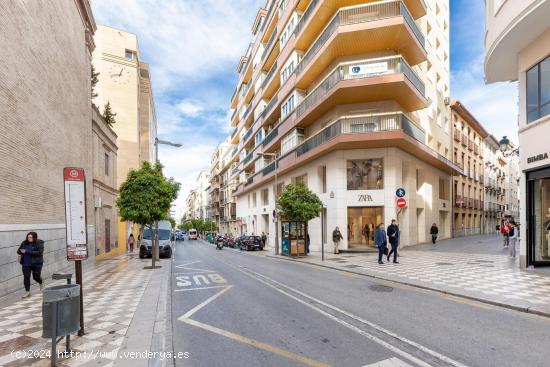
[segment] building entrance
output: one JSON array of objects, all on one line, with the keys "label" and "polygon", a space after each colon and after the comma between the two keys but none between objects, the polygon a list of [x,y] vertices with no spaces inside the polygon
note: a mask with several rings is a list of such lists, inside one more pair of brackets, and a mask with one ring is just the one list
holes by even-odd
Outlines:
[{"label": "building entrance", "polygon": [[357,246],[366,246],[364,245],[374,246],[374,233],[376,226],[383,221],[383,207],[348,207],[348,225],[347,234],[348,242],[350,247]]}]

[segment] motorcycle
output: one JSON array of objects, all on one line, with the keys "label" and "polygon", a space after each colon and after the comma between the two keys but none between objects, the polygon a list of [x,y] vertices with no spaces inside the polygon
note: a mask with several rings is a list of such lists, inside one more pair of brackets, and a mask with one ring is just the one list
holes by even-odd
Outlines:
[{"label": "motorcycle", "polygon": [[224,241],[222,237],[218,237],[216,241],[216,248],[217,250],[221,250],[223,249]]}]

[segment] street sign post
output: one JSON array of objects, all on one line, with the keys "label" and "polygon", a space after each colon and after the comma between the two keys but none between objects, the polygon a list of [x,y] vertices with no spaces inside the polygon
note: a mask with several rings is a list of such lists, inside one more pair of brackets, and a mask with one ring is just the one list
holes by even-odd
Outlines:
[{"label": "street sign post", "polygon": [[400,199],[397,199],[396,203],[398,208],[402,209],[406,207],[407,206],[407,202],[406,199],[402,198],[398,198]]},{"label": "street sign post", "polygon": [[86,203],[85,173],[83,168],[66,167],[63,169],[66,227],[66,240],[67,260],[75,262],[75,267],[76,283],[80,285],[80,329],[78,335],[80,336],[84,335],[83,291],[82,278],[82,266],[81,261],[88,258],[87,238]]},{"label": "street sign post", "polygon": [[405,197],[406,193],[405,189],[403,188],[398,188],[396,191],[396,196],[400,198],[401,198]]}]

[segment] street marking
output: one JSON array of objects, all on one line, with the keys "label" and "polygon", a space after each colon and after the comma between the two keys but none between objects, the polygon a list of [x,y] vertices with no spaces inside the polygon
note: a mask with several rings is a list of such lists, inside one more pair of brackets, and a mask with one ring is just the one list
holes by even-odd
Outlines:
[{"label": "street marking", "polygon": [[381,361],[371,364],[362,367],[413,367],[399,359],[394,357],[395,358],[392,358]]},{"label": "street marking", "polygon": [[187,318],[181,319],[179,320],[188,324],[237,341],[281,356],[293,361],[298,362],[311,367],[330,367],[330,365],[293,353],[268,344],[249,338],[206,324]]},{"label": "street marking", "polygon": [[196,290],[213,289],[220,288],[224,288],[228,286],[210,286],[208,287],[191,288],[183,289],[178,289],[173,291],[175,292],[192,291]]},{"label": "street marking", "polygon": [[198,260],[197,261],[193,261],[188,263],[176,265],[177,268],[182,268],[186,266],[200,262],[202,261]]},{"label": "street marking", "polygon": [[193,308],[183,315],[178,318],[178,320],[183,321],[191,316],[202,308],[222,295],[230,289],[232,288],[232,285],[227,285],[229,286],[224,286],[223,285],[224,289],[214,295],[198,305]]},{"label": "street marking", "polygon": [[378,331],[397,339],[414,347],[430,355],[456,367],[467,367],[465,365],[417,343],[400,336],[373,323],[313,297],[268,277],[248,269],[245,271],[233,265],[227,264],[250,277],[257,280],[274,289],[303,304],[308,307],[313,309],[340,324],[349,328],[392,351],[397,354],[420,366],[430,367],[430,365],[406,352],[350,324],[295,296],[260,278],[266,279],[282,288],[285,288],[305,298],[309,299],[330,309],[371,327]]},{"label": "street marking", "polygon": [[201,274],[197,274],[191,273],[191,275],[180,275],[176,276],[176,287],[186,287],[195,286],[195,288],[206,286],[208,286],[212,283],[213,284],[227,284],[227,282],[221,275],[217,273]]}]

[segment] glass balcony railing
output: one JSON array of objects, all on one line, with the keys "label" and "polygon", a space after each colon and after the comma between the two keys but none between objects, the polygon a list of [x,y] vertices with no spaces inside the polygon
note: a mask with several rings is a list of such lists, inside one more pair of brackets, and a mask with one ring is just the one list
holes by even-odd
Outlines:
[{"label": "glass balcony railing", "polygon": [[294,35],[297,36],[301,31],[311,16],[314,10],[320,1],[321,0],[312,0],[307,8],[304,12],[294,31]]},{"label": "glass balcony railing", "polygon": [[252,130],[254,129],[250,128],[249,128],[247,132],[244,134],[242,140],[244,146],[244,142],[246,142],[250,136],[251,136],[253,131]]},{"label": "glass balcony railing", "polygon": [[262,112],[260,116],[263,118],[264,118],[278,101],[278,95],[275,95],[266,106]]},{"label": "glass balcony railing", "polygon": [[295,150],[298,157],[325,143],[340,135],[349,134],[360,134],[381,132],[388,131],[402,131],[422,143],[425,144],[425,131],[416,125],[403,114],[399,113],[398,114],[378,115],[363,117],[347,118],[343,118],[337,121],[310,138],[300,145]]},{"label": "glass balcony railing", "polygon": [[[392,17],[403,16],[406,22],[412,30],[415,36],[422,46],[425,47],[425,41],[424,36],[414,21],[406,7],[401,1],[392,1],[390,2],[383,2],[354,7],[341,9],[336,14],[314,42],[304,56],[301,62],[297,66],[295,72],[297,76],[305,69],[327,41],[333,34],[339,26],[355,24],[378,20]],[[297,35],[303,20],[308,20],[305,18],[307,11],[313,6],[313,1],[304,14],[295,31]]]},{"label": "glass balcony railing", "polygon": [[275,127],[274,129],[269,132],[265,138],[262,143],[263,148],[264,147],[266,146],[278,136],[278,127]]},{"label": "glass balcony railing", "polygon": [[277,28],[275,28],[262,54],[262,58],[260,59],[264,60],[265,58],[269,53],[274,43],[277,38]]},{"label": "glass balcony railing", "polygon": [[262,89],[264,88],[273,76],[274,74],[277,70],[277,62],[275,62],[267,74],[264,80],[262,81],[261,88]]},{"label": "glass balcony railing", "polygon": [[231,135],[231,139],[233,139],[235,136],[237,132],[238,128],[235,128],[232,133]]},{"label": "glass balcony railing", "polygon": [[[340,81],[373,77],[383,75],[387,75],[403,73],[422,95],[425,95],[425,85],[418,76],[401,56],[387,58],[361,61],[343,64],[339,66],[322,82],[312,91],[306,97],[296,108],[296,113],[297,117],[301,116],[313,106],[321,100],[325,98],[329,90]],[[355,66],[366,70],[365,72],[351,73]]]}]

